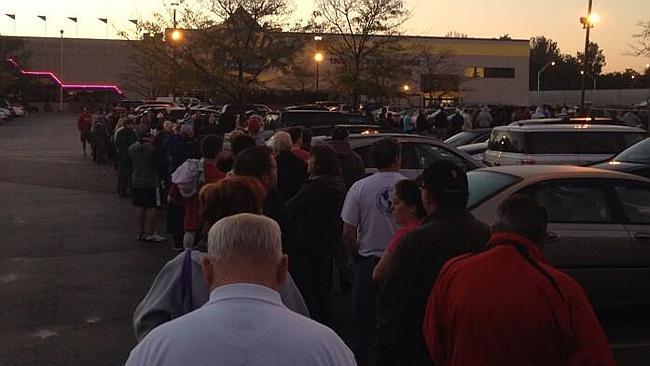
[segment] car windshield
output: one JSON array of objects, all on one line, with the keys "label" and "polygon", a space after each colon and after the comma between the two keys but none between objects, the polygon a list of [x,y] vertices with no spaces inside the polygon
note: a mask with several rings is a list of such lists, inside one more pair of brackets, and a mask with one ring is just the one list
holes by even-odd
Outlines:
[{"label": "car windshield", "polygon": [[506,174],[497,172],[480,170],[475,170],[467,173],[469,188],[468,208],[471,209],[498,193],[514,184],[520,180],[520,178]]},{"label": "car windshield", "polygon": [[456,147],[461,146],[466,144],[473,139],[475,134],[469,132],[464,131],[456,134],[444,141],[445,143]]},{"label": "car windshield", "polygon": [[646,164],[650,162],[650,138],[648,138],[634,145],[620,153],[614,160],[618,161],[636,163],[644,163]]}]

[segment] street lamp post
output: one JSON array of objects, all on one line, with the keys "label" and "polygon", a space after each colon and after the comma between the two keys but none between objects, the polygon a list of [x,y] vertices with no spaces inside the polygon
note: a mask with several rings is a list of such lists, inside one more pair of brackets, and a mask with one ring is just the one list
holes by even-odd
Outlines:
[{"label": "street lamp post", "polygon": [[544,71],[550,66],[555,66],[556,64],[556,62],[555,61],[551,61],[545,65],[538,71],[537,80],[537,91],[540,92],[541,86],[541,77]]},{"label": "street lamp post", "polygon": [[181,40],[182,36],[181,32],[177,28],[177,9],[180,4],[177,2],[172,2],[171,4],[173,12],[173,30],[171,36],[173,51],[172,49],[173,55],[172,78],[172,102],[175,103],[176,101],[176,82],[177,45],[180,40]]},{"label": "street lamp post", "polygon": [[[60,79],[64,81],[64,54],[63,39],[64,31],[62,28],[60,31]],[[63,85],[62,82],[59,88],[59,111],[62,112],[64,111],[63,99]]]},{"label": "street lamp post", "polygon": [[319,66],[322,61],[323,61],[324,57],[322,53],[318,52],[314,55],[314,59],[316,63],[316,71],[315,90],[317,94],[319,91]]},{"label": "street lamp post", "polygon": [[585,41],[585,45],[583,57],[583,65],[581,81],[581,113],[584,114],[585,88],[585,79],[588,65],[589,57],[589,49],[590,31],[600,19],[600,16],[592,11],[593,0],[589,0],[588,5],[588,9],[587,16],[580,17],[580,22],[583,26],[586,31]]}]

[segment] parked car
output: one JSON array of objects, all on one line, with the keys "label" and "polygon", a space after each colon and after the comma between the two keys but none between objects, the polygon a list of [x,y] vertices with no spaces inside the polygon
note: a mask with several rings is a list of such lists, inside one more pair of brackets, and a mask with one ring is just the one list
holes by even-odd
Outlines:
[{"label": "parked car", "polygon": [[607,161],[593,165],[591,167],[624,172],[650,178],[650,138],[647,138],[639,142],[620,153],[611,159]]},{"label": "parked car", "polygon": [[[372,143],[383,137],[393,137],[400,141],[402,152],[400,173],[409,178],[414,179],[426,168],[436,161],[444,159],[453,161],[466,171],[469,171],[486,166],[484,164],[474,159],[467,154],[451,146],[445,144],[435,139],[423,136],[394,133],[379,133],[377,134],[354,134],[349,136],[349,141],[351,148],[362,157],[367,173],[371,173],[376,171],[376,167],[370,154],[370,150]],[[317,137],[312,140],[313,145],[325,142],[331,139],[330,137],[321,136]]]},{"label": "parked car", "polygon": [[145,102],[144,100],[121,100],[117,105],[118,108],[123,108],[127,110],[133,110],[138,107],[146,103]]},{"label": "parked car", "polygon": [[615,119],[607,117],[564,117],[562,118],[543,118],[520,120],[510,123],[511,126],[538,125],[541,124],[594,124],[617,125],[623,125],[622,121]]},{"label": "parked car", "polygon": [[468,207],[474,216],[487,224],[492,224],[497,207],[508,197],[517,193],[531,196],[547,209],[548,217],[548,237],[543,256],[555,266],[574,278],[582,285],[593,302],[602,305],[613,304],[650,303],[650,209],[650,180],[640,177],[623,173],[583,167],[553,166],[534,166],[515,166],[486,168],[469,172],[468,176],[470,193]]},{"label": "parked car", "polygon": [[471,156],[476,160],[484,162],[484,158],[485,152],[488,147],[488,141],[483,142],[475,143],[467,145],[459,146],[457,148]]},{"label": "parked car", "polygon": [[460,146],[478,143],[484,142],[489,139],[491,134],[492,128],[480,128],[471,130],[462,131],[448,138],[444,142],[452,146],[458,147]]},{"label": "parked car", "polygon": [[[275,128],[281,128],[294,126],[317,127],[329,127],[330,129],[334,126],[340,124],[367,124],[367,120],[363,115],[326,111],[304,110],[286,110],[281,112]],[[314,135],[316,135],[316,131],[314,131]]]},{"label": "parked car", "polygon": [[546,125],[534,124],[519,126],[500,126],[493,129],[485,155],[485,161],[490,165],[546,164],[587,165],[606,160],[646,137],[646,132],[641,129],[624,126],[608,125],[574,124],[556,124]]}]

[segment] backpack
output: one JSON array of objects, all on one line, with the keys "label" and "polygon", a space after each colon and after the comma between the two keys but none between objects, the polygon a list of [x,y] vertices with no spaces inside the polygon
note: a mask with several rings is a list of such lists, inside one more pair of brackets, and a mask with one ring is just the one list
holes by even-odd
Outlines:
[{"label": "backpack", "polygon": [[191,197],[197,194],[200,187],[205,181],[204,168],[204,159],[188,159],[172,173],[172,183],[176,184],[182,197],[187,198]]}]

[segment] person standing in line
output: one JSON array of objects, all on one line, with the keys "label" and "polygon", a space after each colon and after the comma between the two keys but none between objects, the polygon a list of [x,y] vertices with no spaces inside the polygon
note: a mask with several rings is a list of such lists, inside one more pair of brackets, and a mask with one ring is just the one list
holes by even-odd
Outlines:
[{"label": "person standing in line", "polygon": [[448,160],[438,160],[426,169],[419,178],[422,203],[428,216],[423,220],[420,228],[413,231],[403,239],[393,254],[390,268],[385,276],[384,284],[377,303],[377,348],[379,365],[430,365],[431,361],[424,342],[422,326],[427,297],[443,264],[449,259],[465,253],[481,251],[489,239],[489,227],[475,219],[466,208],[468,197],[468,181],[465,172],[453,162]]},{"label": "person standing in line", "polygon": [[80,132],[80,137],[82,145],[83,152],[83,156],[87,156],[86,143],[91,144],[92,115],[89,113],[87,108],[83,108],[83,113],[79,117],[77,123],[77,127]]},{"label": "person standing in line", "polygon": [[463,118],[463,123],[462,130],[465,131],[469,131],[473,129],[473,125],[471,116],[464,108],[460,108],[460,112]]},{"label": "person standing in line", "polygon": [[410,112],[406,111],[404,114],[402,125],[403,132],[407,133],[411,133],[414,132],[415,128],[413,117]]},{"label": "person standing in line", "polygon": [[[221,155],[223,147],[223,141],[220,136],[212,135],[208,135],[203,138],[201,142],[201,150],[202,158],[196,163],[202,171],[202,177],[193,182],[197,185],[194,187],[195,195],[183,197],[181,194],[180,187],[176,184],[172,184],[169,194],[170,202],[183,205],[183,225],[184,233],[183,242],[184,248],[193,248],[200,237],[196,235],[200,227],[199,217],[200,209],[198,198],[198,192],[203,184],[214,183],[226,177],[225,174],[219,169],[217,165]],[[190,161],[186,161],[179,169],[189,169]],[[178,250],[181,248],[174,248],[173,249]]]},{"label": "person standing in line", "polygon": [[434,117],[434,124],[436,136],[440,141],[444,141],[447,137],[448,132],[449,124],[448,116],[443,107],[440,107],[439,111]]},{"label": "person standing in line", "polygon": [[217,363],[256,366],[315,365],[330,366],[355,366],[353,354],[338,336],[330,329],[288,309],[282,303],[278,292],[280,285],[287,277],[288,257],[282,253],[280,228],[276,222],[264,216],[245,213],[223,218],[211,227],[208,236],[208,254],[201,259],[203,277],[211,292],[208,302],[199,309],[160,326],[153,330],[132,350],[126,363],[127,366],[207,365]]},{"label": "person standing in line", "polygon": [[301,127],[290,127],[287,131],[291,137],[292,145],[292,153],[301,159],[302,159],[306,164],[309,158],[309,153],[305,150],[302,149],[302,131],[303,131]]},{"label": "person standing in line", "polygon": [[117,169],[118,173],[117,186],[117,192],[120,197],[124,197],[127,196],[132,187],[132,165],[129,154],[129,147],[139,140],[135,131],[134,122],[130,119],[127,118],[122,120],[123,126],[117,129],[115,135],[115,143],[117,155]]},{"label": "person standing in line", "polygon": [[424,111],[423,109],[419,110],[418,116],[416,120],[416,129],[418,134],[423,135],[427,134],[428,127],[428,120]]},{"label": "person standing in line", "polygon": [[353,272],[353,285],[351,295],[351,305],[352,319],[355,326],[352,343],[352,348],[359,363],[363,365],[366,361],[375,326],[375,303],[379,288],[372,280],[372,273],[398,227],[391,210],[391,193],[396,183],[406,178],[399,173],[401,162],[401,145],[395,138],[387,137],[378,140],[371,145],[370,153],[378,171],[373,174],[354,183],[346,195],[341,215],[343,222],[343,242],[349,253],[350,259],[355,265]]},{"label": "person standing in line", "polygon": [[152,142],[154,136],[148,134],[143,136],[128,148],[129,155],[131,160],[133,169],[132,180],[132,187],[133,203],[136,208],[137,223],[139,231],[137,238],[139,240],[158,242],[165,242],[165,238],[156,233],[157,209],[161,204],[159,186],[158,165],[155,159],[155,154]]},{"label": "person standing in line", "polygon": [[547,233],[547,215],[545,209],[528,196],[514,195],[502,202],[497,210],[491,238],[485,252],[453,258],[445,264],[429,296],[422,328],[428,349],[435,364],[443,366],[504,365],[562,365],[607,366],[616,364],[604,333],[584,291],[575,280],[548,264],[542,256]]},{"label": "person standing in line", "polygon": [[278,131],[273,138],[273,147],[277,163],[278,173],[278,188],[286,201],[293,197],[308,178],[307,167],[307,163],[302,159],[293,153],[293,146],[291,134],[283,131]]},{"label": "person standing in line", "polygon": [[487,128],[491,127],[493,122],[493,118],[490,112],[490,108],[487,106],[483,106],[478,114],[477,113],[476,120],[476,124],[477,124],[479,128]]},{"label": "person standing in line", "polygon": [[313,147],[308,162],[309,178],[294,197],[287,202],[287,209],[297,228],[296,247],[292,257],[291,273],[304,297],[311,315],[313,319],[329,327],[334,324],[334,316],[332,294],[333,258],[341,242],[341,223],[340,214],[346,191],[345,183],[342,177],[336,152],[330,145],[322,144]]},{"label": "person standing in line", "polygon": [[[241,213],[262,214],[266,191],[262,182],[255,178],[247,177],[229,177],[218,182],[205,185],[198,194],[201,210],[203,240],[196,250],[186,251],[165,264],[154,280],[149,290],[137,307],[133,315],[133,325],[136,337],[140,341],[152,330],[158,326],[179,317],[204,305],[209,300],[209,290],[201,275],[201,259],[206,256],[207,248],[206,243],[209,230],[220,219]],[[283,302],[290,310],[305,316],[310,316],[305,303],[290,275],[281,283],[278,291]]]},{"label": "person standing in line", "polygon": [[374,281],[380,284],[384,283],[386,275],[390,270],[393,253],[396,251],[402,240],[406,235],[419,227],[426,214],[420,195],[419,185],[416,181],[408,180],[402,180],[396,184],[392,194],[391,208],[397,222],[401,227],[393,236],[390,243],[373,272],[372,276]]}]

